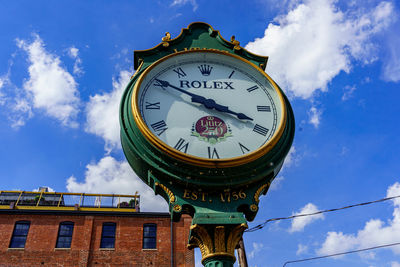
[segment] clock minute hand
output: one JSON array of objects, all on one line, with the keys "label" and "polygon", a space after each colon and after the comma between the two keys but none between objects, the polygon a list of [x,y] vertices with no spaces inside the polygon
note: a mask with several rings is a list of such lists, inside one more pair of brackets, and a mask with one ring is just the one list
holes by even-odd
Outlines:
[{"label": "clock minute hand", "polygon": [[156,79],[155,80],[159,83],[154,85],[157,86],[159,86],[163,88],[164,90],[164,87],[170,87],[181,92],[190,96],[193,98],[194,97],[201,97],[201,96],[194,94],[177,87],[172,85],[167,81]]},{"label": "clock minute hand", "polygon": [[243,120],[243,119],[250,120],[254,120],[242,113],[238,113],[230,110],[228,106],[224,106],[216,103],[215,100],[198,95],[187,91],[173,85],[172,85],[167,81],[156,79],[155,80],[159,83],[155,85],[157,86],[166,87],[170,87],[181,92],[190,96],[191,96],[191,101],[197,103],[199,103],[203,105],[208,109],[214,109],[218,111],[228,113],[237,116],[237,118]]}]

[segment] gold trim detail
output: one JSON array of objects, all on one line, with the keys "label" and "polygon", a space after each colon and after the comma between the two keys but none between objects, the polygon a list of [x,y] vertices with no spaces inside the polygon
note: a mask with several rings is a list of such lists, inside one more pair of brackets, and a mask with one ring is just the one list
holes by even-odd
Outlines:
[{"label": "gold trim detail", "polygon": [[[173,41],[178,39],[184,34],[185,30],[189,30],[193,24],[201,23],[206,25],[211,29],[213,33],[215,32],[221,39],[227,43],[230,42],[224,38],[223,37],[220,33],[219,30],[215,30],[210,24],[203,22],[198,21],[196,22],[190,23],[186,28],[182,28],[180,34],[176,37],[172,39],[168,40],[169,41]],[[244,50],[249,54],[258,57],[263,58],[266,60],[268,60],[268,56],[265,56],[254,53],[247,50],[243,48],[240,48]],[[151,48],[142,50],[137,50],[134,52],[142,52],[154,50],[156,48],[161,45],[163,45],[163,42],[160,43]]]},{"label": "gold trim detail", "polygon": [[196,234],[194,237],[193,234],[190,240],[189,239],[190,248],[199,247],[202,253],[203,257],[213,252],[213,243],[211,238],[207,231],[204,227],[197,224],[193,224],[195,225],[191,225],[190,230]]},{"label": "gold trim detail", "polygon": [[233,46],[234,50],[239,50],[241,49],[240,44],[240,42],[236,40],[234,35],[233,34],[231,38],[231,42],[234,46],[234,48]]},{"label": "gold trim detail", "polygon": [[258,188],[254,195],[254,199],[257,204],[260,202],[259,198],[261,193],[262,193],[265,188],[269,187],[270,183],[266,183],[268,184],[265,184]]},{"label": "gold trim detail", "polygon": [[[242,236],[243,232],[247,227],[246,223],[243,223],[239,225],[230,225],[220,226],[206,225],[200,226],[202,225],[195,224],[190,227],[191,231],[191,237],[189,241],[188,248],[191,249],[199,246],[202,256],[202,261],[203,265],[206,259],[219,256],[230,258],[234,261],[236,260],[234,253],[234,249],[235,249],[239,241]],[[212,232],[214,234],[214,238],[212,241],[211,236]]]},{"label": "gold trim detail", "polygon": [[250,210],[254,212],[256,212],[258,210],[258,206],[254,204],[251,204],[250,206]]},{"label": "gold trim detail", "polygon": [[173,209],[175,212],[181,212],[182,210],[182,206],[177,204],[177,205],[174,206]]},{"label": "gold trim detail", "polygon": [[[237,55],[225,51],[202,49],[192,50],[180,51],[166,56],[158,60],[144,70],[134,86],[131,101],[131,107],[134,119],[137,126],[146,139],[160,150],[174,158],[192,165],[210,168],[232,167],[242,165],[256,160],[270,151],[280,139],[284,131],[287,118],[286,106],[283,95],[277,84],[273,81],[269,75],[264,72],[261,68],[249,61]],[[151,132],[141,116],[138,103],[139,97],[139,91],[142,81],[153,68],[162,62],[182,54],[186,54],[188,53],[209,53],[220,54],[240,60],[259,71],[262,75],[266,77],[277,93],[279,99],[279,103],[282,108],[282,115],[276,131],[269,141],[259,148],[245,155],[224,159],[210,159],[186,154],[166,144]]]},{"label": "gold trim detail", "polygon": [[215,229],[214,233],[215,251],[217,252],[221,252],[226,251],[225,240],[225,227],[223,226],[217,226]]},{"label": "gold trim detail", "polygon": [[171,36],[169,32],[166,32],[164,37],[162,37],[162,44],[164,47],[168,47],[169,45],[169,43],[167,43],[171,40]]},{"label": "gold trim detail", "polygon": [[236,246],[241,238],[244,230],[248,228],[246,224],[245,223],[241,223],[243,224],[238,225],[234,228],[231,231],[227,240],[227,252],[230,253],[234,254],[234,250],[236,247]]},{"label": "gold trim detail", "polygon": [[176,199],[172,191],[170,190],[164,185],[157,182],[156,181],[155,185],[161,187],[165,192],[168,195],[169,199],[169,203],[173,203],[177,200]]},{"label": "gold trim detail", "polygon": [[141,61],[138,68],[136,70],[132,75],[130,78],[131,79],[133,79],[138,72],[139,74],[139,72],[142,67],[144,63],[144,61]]},{"label": "gold trim detail", "polygon": [[237,258],[233,255],[235,254],[230,254],[226,252],[218,252],[216,253],[211,253],[204,257],[202,257],[202,264],[204,264],[204,261],[209,258],[221,256],[227,257],[228,259],[228,257],[232,259],[234,263],[236,259]]}]

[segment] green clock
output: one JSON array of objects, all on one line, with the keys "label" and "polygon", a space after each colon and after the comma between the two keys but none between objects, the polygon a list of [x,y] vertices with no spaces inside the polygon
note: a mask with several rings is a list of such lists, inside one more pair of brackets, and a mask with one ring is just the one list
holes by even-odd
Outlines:
[{"label": "green clock", "polygon": [[204,266],[232,266],[235,259],[234,250],[246,226],[246,221],[254,220],[259,208],[260,196],[266,193],[272,181],[280,170],[294,138],[294,115],[288,100],[280,88],[264,71],[268,58],[250,53],[241,47],[239,42],[233,37],[228,41],[209,25],[201,22],[196,22],[181,30],[181,34],[174,39],[167,33],[160,44],[150,49],[134,51],[134,65],[137,70],[130,80],[122,97],[120,109],[121,141],[126,158],[137,175],[158,194],[168,201],[172,220],[178,221],[183,213],[193,217],[189,240],[190,247],[201,247]]},{"label": "green clock", "polygon": [[252,54],[241,48],[235,40],[231,42],[225,40],[206,23],[193,23],[175,39],[164,38],[162,43],[148,50],[136,51],[134,55],[137,71],[128,85],[123,95],[120,109],[121,139],[126,158],[140,178],[151,186],[154,176],[163,183],[195,187],[202,190],[208,187],[215,188],[237,187],[265,181],[270,181],[277,175],[290,148],[294,134],[294,117],[289,102],[279,87],[264,71],[267,58]]},{"label": "green clock", "polygon": [[193,165],[213,168],[238,166],[255,160],[266,154],[275,145],[282,135],[286,122],[286,108],[284,99],[280,90],[268,75],[254,64],[238,56],[223,52],[206,50],[192,50],[175,53],[158,60],[142,73],[135,85],[131,100],[133,115],[140,131],[151,144],[174,159]]}]

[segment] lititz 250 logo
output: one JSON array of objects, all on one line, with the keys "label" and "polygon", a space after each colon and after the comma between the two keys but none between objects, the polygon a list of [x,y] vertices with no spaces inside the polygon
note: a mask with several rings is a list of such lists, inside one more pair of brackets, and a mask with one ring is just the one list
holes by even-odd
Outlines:
[{"label": "lititz 250 logo", "polygon": [[232,136],[232,132],[229,126],[221,119],[215,116],[206,116],[201,118],[195,123],[193,123],[192,130],[192,136],[196,136],[201,140],[213,144],[226,140],[226,138]]}]

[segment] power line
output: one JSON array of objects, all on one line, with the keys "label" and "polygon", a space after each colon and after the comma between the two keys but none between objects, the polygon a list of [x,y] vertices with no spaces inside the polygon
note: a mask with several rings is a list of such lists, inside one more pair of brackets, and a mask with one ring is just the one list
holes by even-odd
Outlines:
[{"label": "power line", "polygon": [[355,207],[367,205],[371,204],[385,201],[394,199],[400,197],[400,195],[396,196],[384,198],[378,200],[361,203],[345,206],[345,207],[323,210],[311,213],[299,214],[286,217],[282,217],[269,219],[262,223],[246,230],[244,231],[247,232],[253,232],[262,229],[268,222],[282,220],[291,219],[295,218],[300,217],[310,216],[324,213],[342,210]]},{"label": "power line", "polygon": [[338,253],[327,255],[316,257],[302,259],[289,261],[285,262],[283,266],[284,267],[288,264],[293,263],[308,261],[325,258],[336,256],[344,255],[347,254],[360,252],[370,250],[387,247],[391,246],[400,245],[400,242],[396,242],[398,243],[394,243],[385,245],[375,246],[373,247],[356,250],[339,253]]}]

